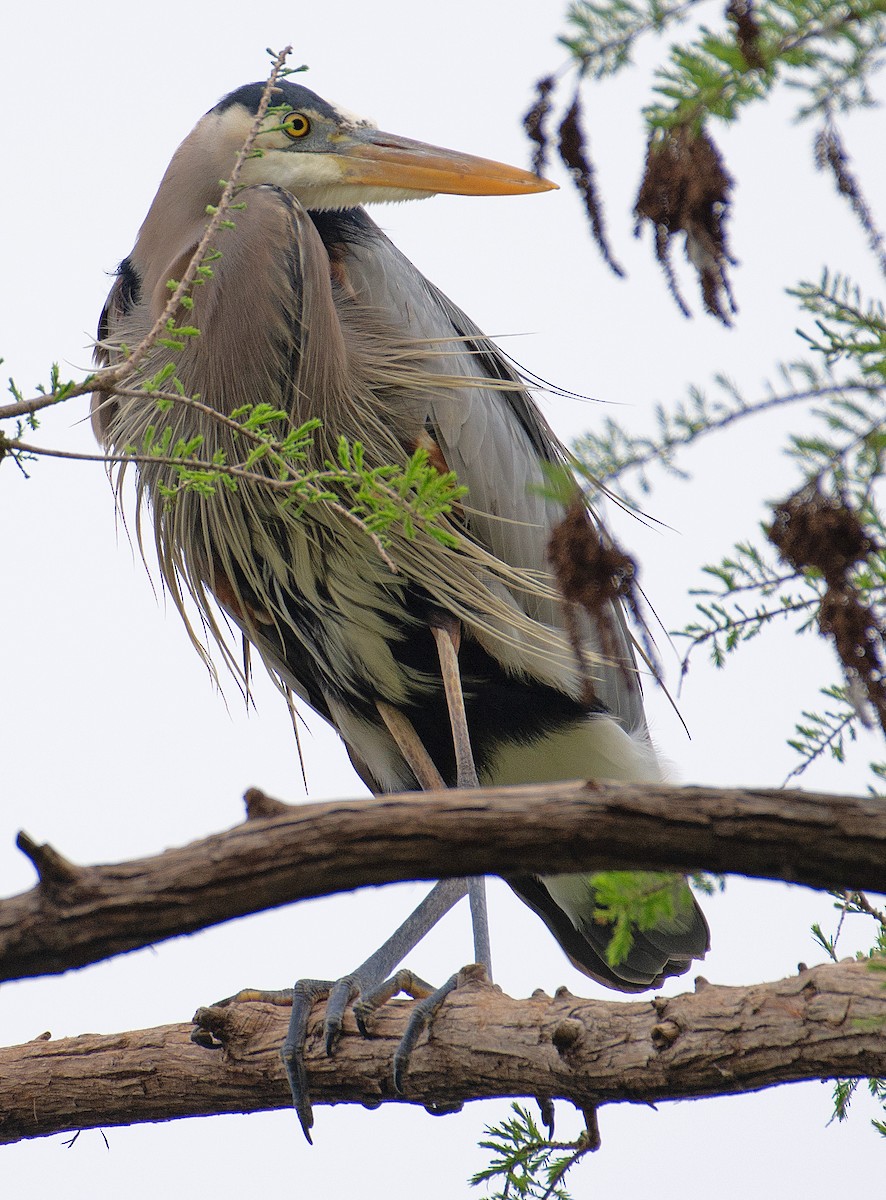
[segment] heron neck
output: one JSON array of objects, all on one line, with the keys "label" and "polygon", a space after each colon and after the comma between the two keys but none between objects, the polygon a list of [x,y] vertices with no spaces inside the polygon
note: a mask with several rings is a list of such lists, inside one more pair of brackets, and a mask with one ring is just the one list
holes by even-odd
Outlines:
[{"label": "heron neck", "polygon": [[[151,298],[152,307],[163,306],[167,297],[166,284],[170,278],[180,279],[182,258],[192,254],[204,231],[207,219],[207,206],[218,202],[221,187],[218,181],[223,175],[222,166],[212,148],[204,139],[196,139],[192,133],[173,156],[139,232],[131,259],[141,278],[145,295]],[[201,160],[195,168],[195,157]]]}]

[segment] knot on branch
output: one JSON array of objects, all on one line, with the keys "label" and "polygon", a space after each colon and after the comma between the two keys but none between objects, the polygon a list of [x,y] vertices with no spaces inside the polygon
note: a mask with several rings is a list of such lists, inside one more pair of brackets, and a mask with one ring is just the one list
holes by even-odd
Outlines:
[{"label": "knot on branch", "polygon": [[16,838],[16,845],[33,864],[38,874],[40,890],[55,903],[92,893],[96,890],[93,871],[73,864],[48,844],[37,844],[22,830]]},{"label": "knot on branch", "polygon": [[192,1019],[196,1027],[191,1031],[190,1038],[191,1042],[204,1049],[218,1050],[224,1048],[230,1031],[231,1019],[229,1010],[212,1006],[198,1008]]},{"label": "knot on branch", "polygon": [[244,795],[244,800],[247,821],[284,815],[290,812],[293,806],[267,795],[259,789],[254,787],[248,789]]},{"label": "knot on branch", "polygon": [[651,1030],[651,1040],[655,1049],[659,1051],[665,1050],[673,1044],[679,1036],[681,1031],[679,1026],[673,1019],[657,1023]]},{"label": "knot on branch", "polygon": [[552,1042],[559,1055],[563,1058],[580,1045],[584,1038],[584,1027],[581,1022],[573,1018],[565,1018],[559,1022],[553,1031],[551,1037]]},{"label": "knot on branch", "polygon": [[457,1101],[451,1102],[437,1102],[430,1104],[424,1105],[425,1111],[432,1116],[445,1116],[454,1114],[460,1112],[464,1106],[463,1102]]},{"label": "knot on branch", "polygon": [[216,1050],[224,1049],[231,1058],[239,1058],[250,1043],[254,1044],[261,1027],[268,1019],[260,1004],[246,1003],[216,1004],[198,1009],[192,1019],[195,1026],[190,1035],[191,1042],[204,1049]]},{"label": "knot on branch", "polygon": [[481,963],[472,963],[464,966],[457,973],[457,989],[461,991],[467,988],[475,991],[492,987],[500,993],[501,989],[496,985],[491,984],[485,966]]}]

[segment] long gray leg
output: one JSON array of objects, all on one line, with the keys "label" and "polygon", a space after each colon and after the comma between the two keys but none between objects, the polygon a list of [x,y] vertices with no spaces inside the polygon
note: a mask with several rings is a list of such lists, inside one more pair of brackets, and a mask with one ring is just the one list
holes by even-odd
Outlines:
[{"label": "long gray leg", "polygon": [[[468,733],[454,636],[447,627],[431,627],[437,646],[453,734],[457,767],[457,783],[459,787],[479,787]],[[443,790],[446,785],[411,723],[400,710],[383,701],[377,701],[376,706],[394,740],[423,790]],[[475,959],[484,965],[491,980],[491,954],[484,877],[474,877],[466,881],[471,909]]]},{"label": "long gray leg", "polygon": [[[458,649],[460,638],[460,625],[455,619],[432,626],[441,667],[455,750],[457,773],[457,787],[462,788],[478,788],[479,784],[468,729],[458,659]],[[475,960],[485,966],[488,977],[492,979],[491,953],[485,883],[483,876],[468,879],[468,892],[471,910],[474,941]]]}]

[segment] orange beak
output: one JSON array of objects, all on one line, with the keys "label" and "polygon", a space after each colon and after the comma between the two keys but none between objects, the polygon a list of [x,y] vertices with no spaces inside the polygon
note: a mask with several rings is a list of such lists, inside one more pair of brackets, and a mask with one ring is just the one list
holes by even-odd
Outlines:
[{"label": "orange beak", "polygon": [[426,194],[491,195],[512,195],[549,191],[559,186],[532,173],[508,165],[375,130],[361,130],[353,135],[346,135],[349,145],[337,146],[333,154],[341,174],[341,182],[366,186],[408,190]]}]

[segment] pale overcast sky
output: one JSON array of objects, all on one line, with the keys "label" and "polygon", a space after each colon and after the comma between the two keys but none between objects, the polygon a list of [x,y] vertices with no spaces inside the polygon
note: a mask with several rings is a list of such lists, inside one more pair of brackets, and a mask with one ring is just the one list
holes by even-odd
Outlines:
[{"label": "pale overcast sky", "polygon": [[[128,252],[172,151],[203,112],[234,87],[267,74],[266,46],[295,45],[294,61],[309,63],[308,87],[398,133],[523,165],[529,156],[520,125],[536,77],[560,65],[561,4],[328,0],[324,5],[141,5],[37,2],[5,13],[2,34],[4,186],[0,191],[0,356],[27,394],[57,358],[74,375],[89,366],[91,337],[116,264]],[[32,886],[33,870],[12,845],[19,827],[84,864],[147,855],[227,827],[241,818],[240,795],[251,784],[291,801],[304,795],[286,707],[265,680],[256,681],[257,712],[247,715],[233,685],[219,698],[170,606],[155,592],[115,518],[112,493],[100,466],[42,461],[25,482],[10,463],[0,473],[0,544],[3,548],[0,833],[0,890],[9,894]],[[675,313],[645,239],[633,240],[630,213],[642,165],[641,84],[616,82],[587,95],[588,120],[615,251],[630,276],[617,282],[601,264],[572,191],[505,199],[442,198],[373,212],[408,257],[532,372],[609,405],[540,397],[545,413],[565,439],[614,413],[635,429],[648,421],[653,405],[722,370],[757,395],[777,359],[801,352],[783,284],[817,276],[826,259],[867,281],[863,240],[829,181],[811,170],[811,130],[791,127],[784,99],[719,139],[738,182],[732,233],[740,317],[732,333],[702,315],[689,322]],[[2,1191],[18,1200],[210,1196],[224,1200],[271,1187],[278,1196],[448,1199],[469,1194],[466,1178],[486,1160],[475,1142],[508,1106],[484,1102],[440,1121],[411,1106],[317,1108],[312,1150],[289,1111],[109,1131],[84,1133],[69,1151],[60,1136],[0,1150]],[[0,1028],[4,1042],[144,1027],[189,1019],[195,1008],[246,985],[285,986],[298,975],[337,976],[358,964],[412,906],[424,884],[326,899],[243,921],[60,977],[0,988]],[[847,1127],[827,1126],[830,1085],[810,1084],[730,1100],[602,1110],[603,1148],[570,1180],[576,1196],[738,1198],[798,1193],[815,1200],[882,1179],[881,1144],[862,1115]],[[679,697],[691,742],[660,696],[649,699],[654,735],[678,778],[691,782],[779,785],[791,767],[791,715],[815,704],[815,688],[837,679],[826,650],[784,639],[756,642],[728,672],[717,676],[699,660]],[[762,496],[782,496],[792,480],[780,452],[783,415],[703,451],[689,486],[664,486],[649,503],[664,529],[621,523],[618,533],[641,557],[643,582],[667,629],[686,621],[700,565],[755,528]],[[735,881],[707,906],[714,944],[702,971],[711,982],[740,984],[778,978],[822,957],[807,934],[810,921],[832,919],[828,898],[778,885]],[[500,884],[492,883],[492,936],[498,983],[514,996],[565,984],[578,993],[604,994],[572,969],[539,921]],[[335,736],[313,721],[304,751],[313,799],[362,794]],[[466,914],[458,910],[408,961],[426,978],[443,979],[471,956]],[[879,112],[850,124],[848,139],[881,217],[886,211]],[[91,451],[94,444],[80,401],[43,419],[43,444]],[[850,791],[866,787],[863,757],[843,772],[824,763],[804,785]],[[664,643],[665,668],[676,687],[677,659]],[[563,1104],[562,1133],[576,1124]]]}]

